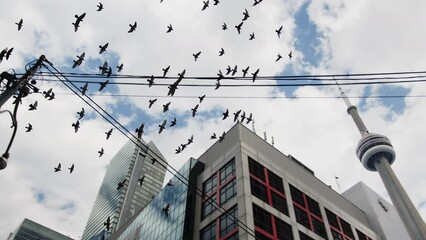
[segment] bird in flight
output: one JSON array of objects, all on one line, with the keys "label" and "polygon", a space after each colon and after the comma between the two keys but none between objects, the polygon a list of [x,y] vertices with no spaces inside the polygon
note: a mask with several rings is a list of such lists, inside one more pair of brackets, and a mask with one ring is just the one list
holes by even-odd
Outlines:
[{"label": "bird in flight", "polygon": [[178,154],[182,152],[182,150],[180,146],[179,145],[177,149],[175,149],[175,154]]},{"label": "bird in flight", "polygon": [[101,70],[101,74],[103,75],[103,74],[107,73],[108,69],[108,63],[106,60],[102,66],[99,66],[99,70]]},{"label": "bird in flight", "polygon": [[171,179],[170,179],[168,183],[167,182],[167,186],[174,186],[174,185]]},{"label": "bird in flight", "polygon": [[157,162],[156,158],[151,158],[152,164],[155,164],[156,160]]},{"label": "bird in flight", "polygon": [[80,87],[83,97],[87,91],[88,87],[88,83],[85,83],[83,87]]},{"label": "bird in flight", "polygon": [[225,53],[224,49],[222,47],[221,50],[219,52],[219,56],[223,56]]},{"label": "bird in flight", "polygon": [[194,59],[196,62],[201,53],[201,51],[200,51],[197,53],[193,54]]},{"label": "bird in flight", "polygon": [[246,8],[244,12],[243,13],[243,16],[244,14],[242,21],[246,21],[250,16],[248,11]]},{"label": "bird in flight", "polygon": [[72,164],[70,168],[68,168],[70,171],[70,175],[74,170],[74,164]]},{"label": "bird in flight", "polygon": [[222,25],[222,30],[227,30],[227,25],[228,24],[224,23]]},{"label": "bird in flight", "polygon": [[197,104],[194,108],[190,109],[192,110],[192,117],[195,117],[197,110],[199,106],[199,104]]},{"label": "bird in flight", "polygon": [[165,206],[167,207],[164,207],[162,211],[163,211],[166,217],[170,216],[169,215],[170,205],[170,203]]},{"label": "bird in flight", "polygon": [[166,118],[162,123],[162,124],[159,125],[159,132],[157,133],[161,134],[161,132],[167,127],[165,127],[167,123],[167,122]]},{"label": "bird in flight", "polygon": [[77,31],[79,27],[79,25],[83,20],[86,15],[86,13],[81,14],[79,17],[77,14],[75,15],[76,21],[73,23],[75,32],[77,32]]},{"label": "bird in flight", "polygon": [[194,143],[193,142],[194,137],[192,134],[191,136],[188,140],[187,145]]},{"label": "bird in flight", "polygon": [[290,53],[288,54],[290,61],[292,58],[292,51],[290,51]]},{"label": "bird in flight", "polygon": [[254,2],[252,6],[255,6],[262,2],[264,0],[254,0]]},{"label": "bird in flight", "polygon": [[124,187],[125,183],[126,183],[126,179],[122,180],[124,181],[118,183],[117,188],[117,190],[119,190]]},{"label": "bird in flight", "polygon": [[18,26],[18,31],[20,31],[22,29],[23,25],[23,20],[22,17],[18,23],[14,23]]},{"label": "bird in flight", "polygon": [[38,103],[36,100],[34,103],[29,105],[29,110],[28,108],[29,111],[36,110],[37,110]]},{"label": "bird in flight", "polygon": [[234,115],[234,121],[235,123],[238,119],[239,115],[241,112],[241,110],[236,111],[238,112],[233,113]]},{"label": "bird in flight", "polygon": [[101,91],[106,87],[109,82],[109,80],[104,81],[106,82],[98,83],[100,84],[99,91]]},{"label": "bird in flight", "polygon": [[202,10],[203,12],[208,6],[209,8],[209,0],[205,1],[203,1],[203,5]]},{"label": "bird in flight", "polygon": [[104,153],[104,149],[102,147],[101,150],[98,151],[99,155],[100,158]]},{"label": "bird in flight", "polygon": [[165,77],[167,74],[170,68],[170,65],[166,67],[167,68],[162,69],[163,73],[163,77]]},{"label": "bird in flight", "polygon": [[277,60],[276,58],[275,62],[278,62],[282,57],[280,53],[277,54]]},{"label": "bird in flight", "polygon": [[255,34],[253,32],[251,35],[250,33],[250,37],[249,40],[254,40],[255,38]]},{"label": "bird in flight", "polygon": [[24,127],[27,129],[26,132],[29,132],[33,130],[33,126],[29,123],[28,122],[28,126]]},{"label": "bird in flight", "polygon": [[215,90],[219,89],[221,85],[220,82],[219,78],[218,80],[217,78],[216,87],[215,85]]},{"label": "bird in flight", "polygon": [[[5,57],[7,61],[11,55],[13,50],[15,49],[13,47],[11,48],[7,51]],[[1,59],[0,61],[1,63]]]},{"label": "bird in flight", "polygon": [[131,33],[135,31],[137,26],[137,22],[135,21],[133,25],[131,24],[129,24],[130,28],[131,29],[127,32],[130,33]]},{"label": "bird in flight", "polygon": [[112,133],[113,129],[112,127],[108,132],[105,132],[106,136],[106,140],[108,140],[110,137]]},{"label": "bird in flight", "polygon": [[216,133],[212,133],[214,134],[209,138],[212,139],[216,139],[217,138]]},{"label": "bird in flight", "polygon": [[242,70],[243,74],[243,78],[247,75],[249,68],[249,66],[246,66],[248,67]]},{"label": "bird in flight", "polygon": [[199,103],[201,103],[204,99],[206,96],[207,95],[205,95],[197,97],[199,98]]},{"label": "bird in flight", "polygon": [[137,135],[138,139],[139,139],[141,138],[144,131],[144,123],[143,123],[138,127],[140,128],[136,128],[135,133],[136,131]]},{"label": "bird in flight", "polygon": [[43,91],[43,93],[41,94],[43,94],[45,98],[50,98],[52,93],[52,89],[53,90],[51,87],[48,91]]},{"label": "bird in flight", "polygon": [[229,111],[227,108],[226,110],[223,114],[223,116],[222,120],[225,120],[228,116],[229,118]]},{"label": "bird in flight", "polygon": [[139,184],[141,187],[144,180],[145,176],[142,176],[142,177],[138,179]]},{"label": "bird in flight", "polygon": [[3,49],[0,53],[0,64],[3,60],[3,59],[5,56],[8,50],[8,48]]},{"label": "bird in flight", "polygon": [[122,62],[119,66],[115,66],[117,67],[117,72],[121,72],[123,69],[123,64]]},{"label": "bird in flight", "polygon": [[236,64],[232,70],[232,74],[230,75],[234,76],[237,72],[237,66]]},{"label": "bird in flight", "polygon": [[251,112],[248,118],[247,116],[247,120],[246,124],[248,124],[252,121],[253,121],[252,117],[252,113]]},{"label": "bird in flight", "polygon": [[149,102],[149,108],[151,108],[153,104],[158,100],[156,99],[150,99]]},{"label": "bird in flight", "polygon": [[108,217],[106,221],[105,223],[104,221],[104,227],[105,225],[108,232],[110,230],[110,226],[111,222],[110,221],[110,217]]},{"label": "bird in flight", "polygon": [[166,32],[167,33],[171,33],[169,32],[173,31],[173,28],[171,24],[166,27],[168,28]]},{"label": "bird in flight", "polygon": [[75,133],[77,133],[79,128],[80,128],[80,123],[78,119],[76,122],[77,123],[72,123],[72,127],[74,127]]},{"label": "bird in flight", "polygon": [[57,167],[54,168],[54,172],[58,172],[61,171],[61,163],[59,163]]},{"label": "bird in flight", "polygon": [[164,105],[163,106],[163,113],[169,110],[169,105],[170,107],[171,102],[169,102]]},{"label": "bird in flight", "polygon": [[243,24],[243,22],[242,22],[234,27],[237,29],[239,35],[241,32],[241,28]]},{"label": "bird in flight", "polygon": [[279,39],[280,37],[282,32],[283,26],[280,26],[280,28],[275,30],[276,34],[277,33]]},{"label": "bird in flight", "polygon": [[219,142],[222,142],[225,138],[225,130],[219,138]]},{"label": "bird in flight", "polygon": [[101,54],[106,51],[106,50],[109,45],[109,43],[107,43],[103,45],[99,45],[99,49],[100,48],[99,54]]},{"label": "bird in flight", "polygon": [[253,78],[252,82],[254,82],[255,81],[260,70],[261,69],[257,69],[254,73],[252,73]]},{"label": "bird in flight", "polygon": [[85,56],[85,52],[84,52],[79,56],[77,55],[78,60],[77,58],[77,60],[73,60],[74,64],[73,64],[72,68],[74,68],[81,65],[83,61]]},{"label": "bird in flight", "polygon": [[97,11],[102,11],[103,9],[103,5],[100,1],[99,4],[96,6],[98,7]]},{"label": "bird in flight", "polygon": [[226,69],[227,73],[226,71],[226,75],[229,75],[231,73],[232,69],[229,64]]},{"label": "bird in flight", "polygon": [[243,123],[246,118],[246,115],[244,110],[243,113],[241,116],[241,122]]},{"label": "bird in flight", "polygon": [[177,120],[175,116],[173,120],[172,120],[170,125],[168,126],[172,127],[176,125],[177,124]]},{"label": "bird in flight", "polygon": [[154,76],[152,75],[150,79],[147,79],[148,85],[148,87],[151,87],[154,83]]}]

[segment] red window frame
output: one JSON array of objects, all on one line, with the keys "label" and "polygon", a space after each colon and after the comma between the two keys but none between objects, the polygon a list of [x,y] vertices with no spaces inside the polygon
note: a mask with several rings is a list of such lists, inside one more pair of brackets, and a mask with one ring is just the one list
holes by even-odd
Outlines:
[{"label": "red window frame", "polygon": [[325,208],[327,217],[328,219],[328,214],[333,214],[336,219],[337,219],[337,223],[339,227],[340,228],[336,228],[336,227],[329,224],[330,225],[330,229],[332,232],[334,231],[341,235],[343,238],[343,240],[354,240],[355,238],[354,234],[352,230],[351,228],[351,230],[353,237],[351,237],[345,234],[345,233],[343,230],[342,221],[344,221],[350,225],[349,223],[341,218],[331,211],[329,209]]},{"label": "red window frame", "polygon": [[[259,210],[264,212],[270,219],[271,223],[272,233],[270,233],[266,231],[260,227],[255,224],[256,221],[254,221],[254,226],[255,232],[257,232],[272,240],[280,240],[278,237],[276,222],[276,219],[280,219],[282,221],[286,224],[290,225],[290,229],[292,229],[292,228],[291,224],[288,223],[279,218],[278,217],[259,206],[253,203],[253,218],[255,217],[254,214],[254,208],[258,208]],[[291,234],[291,239],[295,239],[294,238],[292,231],[291,230],[292,236]]]},{"label": "red window frame", "polygon": [[[238,220],[238,209],[237,205],[235,205],[230,208],[224,213],[219,216],[200,231],[200,237],[201,239],[202,231],[208,227],[210,227],[214,222],[215,228],[216,236],[215,240],[225,240],[234,235],[234,234],[238,234],[239,227]],[[229,213],[229,212],[235,210],[233,209],[237,208],[236,211],[237,211],[236,224],[235,228],[231,230],[226,234],[223,236],[221,236],[221,217]]]}]

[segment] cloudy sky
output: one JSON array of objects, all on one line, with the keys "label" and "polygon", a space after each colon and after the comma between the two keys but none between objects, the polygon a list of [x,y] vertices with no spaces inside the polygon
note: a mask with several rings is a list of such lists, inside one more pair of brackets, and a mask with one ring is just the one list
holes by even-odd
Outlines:
[{"label": "cloudy sky", "polygon": [[[204,12],[202,0],[171,0],[123,1],[103,0],[104,9],[98,13],[95,1],[2,0],[0,11],[0,49],[14,48],[11,56],[0,63],[0,71],[25,73],[25,65],[43,54],[62,73],[100,74],[98,67],[107,61],[115,74],[117,65],[124,63],[122,74],[143,76],[139,78],[110,78],[110,83],[100,93],[98,82],[107,80],[81,77],[71,78],[79,88],[90,81],[88,92],[90,97],[130,131],[145,122],[145,141],[154,141],[172,166],[177,169],[190,157],[199,157],[213,142],[210,136],[230,129],[235,123],[230,119],[221,121],[222,113],[227,108],[231,113],[241,110],[253,114],[254,125],[246,125],[262,137],[266,131],[267,140],[283,153],[292,155],[313,170],[319,179],[340,193],[362,180],[382,196],[390,201],[378,174],[365,170],[355,155],[355,148],[360,137],[335,86],[278,87],[272,76],[328,74],[332,75],[426,70],[426,33],[424,29],[426,1],[414,0],[408,4],[401,0],[352,1],[326,0],[265,0],[255,7],[252,0],[222,0],[215,6],[212,0]],[[37,75],[37,87],[44,91],[52,88],[56,95],[54,100],[48,101],[40,94],[31,94],[22,100],[18,113],[19,128],[11,149],[8,167],[0,172],[0,238],[4,239],[26,217],[78,240],[81,235],[110,159],[126,141],[126,137],[115,130],[108,141],[104,135],[112,126],[55,78]],[[392,167],[422,216],[426,219],[425,164],[426,100],[426,87],[421,83],[350,85],[343,87],[353,103],[357,105],[369,131],[387,135],[391,140],[398,156]],[[238,67],[234,77],[242,77],[242,69],[249,66],[248,76],[259,68],[259,76],[270,76],[265,80],[222,80],[221,84],[242,84],[241,88],[222,86],[215,91],[215,81],[199,77],[216,77],[220,69],[225,74],[228,65]],[[187,74],[180,84],[205,85],[209,86],[180,86],[173,97],[167,97],[167,86],[146,86],[148,75],[161,76],[168,65],[170,79],[155,79],[155,83],[171,84],[185,68]],[[12,134],[10,117],[5,113],[0,115],[0,151],[4,152]],[[170,122],[176,116],[178,125],[158,135],[158,126],[165,118]],[[81,107],[87,111],[80,128],[76,134],[71,124],[77,120]],[[178,155],[174,151],[181,143],[185,143],[192,134],[195,142]],[[82,13],[87,13],[76,33],[71,23]],[[190,110],[199,102],[198,96],[207,95],[194,118]],[[73,61],[85,51],[86,58],[80,66],[72,70]],[[239,34],[234,26],[242,21],[246,8],[250,16],[244,23]],[[397,98],[363,98],[359,97],[401,95]],[[108,43],[106,53],[99,54],[99,46]],[[162,105],[170,101],[170,110],[163,114]],[[129,25],[137,21],[137,29],[129,34]],[[37,111],[28,111],[28,106],[37,101]],[[59,162],[64,170],[56,174],[53,169]],[[1,109],[12,110],[12,98]],[[75,163],[75,171],[70,175],[66,169]],[[157,102],[148,109],[148,100],[156,98]],[[32,132],[25,132],[29,122],[34,126]],[[16,23],[22,18],[23,26],[19,32]],[[281,38],[274,31],[283,25]],[[105,148],[105,154],[99,158],[97,151]],[[173,25],[173,32],[166,33],[168,24]],[[201,51],[198,61],[192,55]],[[222,23],[227,23],[228,30],[222,30]],[[276,62],[278,53],[284,57]],[[222,47],[226,53],[218,56]],[[255,39],[248,40],[253,32]],[[287,58],[292,51],[293,59]]]}]

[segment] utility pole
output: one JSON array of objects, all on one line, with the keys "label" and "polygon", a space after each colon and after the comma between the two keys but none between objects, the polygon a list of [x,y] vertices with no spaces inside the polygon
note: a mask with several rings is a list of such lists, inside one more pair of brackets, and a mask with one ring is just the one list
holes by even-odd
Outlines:
[{"label": "utility pole", "polygon": [[[34,65],[30,67],[27,71],[20,79],[16,79],[17,78],[12,75],[4,72],[1,75],[6,78],[10,81],[13,81],[9,87],[0,95],[0,108],[2,107],[4,103],[18,91],[24,95],[21,97],[25,97],[29,92],[28,86],[27,85],[30,78],[34,75],[36,71],[38,71],[41,66],[41,65],[45,59],[45,55],[41,55]],[[34,90],[38,90],[36,87]],[[10,79],[10,78],[14,78],[14,79]]]}]

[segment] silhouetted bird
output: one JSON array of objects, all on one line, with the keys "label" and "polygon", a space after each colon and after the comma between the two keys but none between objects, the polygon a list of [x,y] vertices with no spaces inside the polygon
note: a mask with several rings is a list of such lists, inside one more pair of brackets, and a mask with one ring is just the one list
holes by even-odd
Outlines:
[{"label": "silhouetted bird", "polygon": [[61,163],[59,163],[57,167],[54,168],[54,172],[58,172],[61,171]]},{"label": "silhouetted bird", "polygon": [[175,116],[173,120],[172,120],[170,125],[168,126],[172,127],[176,125],[177,123],[176,117]]},{"label": "silhouetted bird", "polygon": [[142,177],[138,179],[139,185],[142,186],[145,176],[142,176]]},{"label": "silhouetted bird", "polygon": [[43,94],[45,98],[49,98],[51,95],[53,89],[51,88],[47,91],[43,91],[43,93],[41,94]]},{"label": "silhouetted bird", "polygon": [[229,64],[226,69],[226,75],[230,74],[232,71],[232,69]]},{"label": "silhouetted bird", "polygon": [[77,32],[79,27],[81,27],[78,25],[80,24],[76,22],[71,24],[74,25],[74,31]]},{"label": "silhouetted bird", "polygon": [[169,105],[170,107],[171,102],[169,102],[164,105],[163,106],[163,113],[169,110]]},{"label": "silhouetted bird", "polygon": [[249,40],[251,40],[255,39],[255,34],[253,33],[251,34],[250,35]]},{"label": "silhouetted bird", "polygon": [[24,127],[27,129],[26,132],[29,132],[33,130],[33,126],[29,123],[28,122],[28,126]]},{"label": "silhouetted bird", "polygon": [[247,75],[249,68],[249,66],[246,66],[248,67],[242,70],[243,74],[243,78]]},{"label": "silhouetted bird", "polygon": [[199,57],[201,53],[201,51],[197,52],[199,53],[193,54],[193,56],[195,61],[197,61],[197,60]]},{"label": "silhouetted bird", "polygon": [[148,87],[151,87],[154,83],[154,77],[152,74],[151,78],[147,79],[148,85]]},{"label": "silhouetted bird", "polygon": [[237,66],[236,64],[232,70],[232,74],[230,75],[234,76],[237,72]]},{"label": "silhouetted bird", "polygon": [[171,179],[170,179],[168,183],[167,182],[167,186],[174,186],[174,185]]},{"label": "silhouetted bird", "polygon": [[108,232],[110,229],[111,222],[110,221],[110,217],[108,217],[106,221],[105,223],[104,221],[104,225],[106,228]]},{"label": "silhouetted bird", "polygon": [[209,138],[212,139],[216,139],[217,138],[216,133],[212,133],[214,134]]},{"label": "silhouetted bird", "polygon": [[5,56],[6,60],[8,60],[12,53],[14,49],[13,47],[9,49],[8,49]]},{"label": "silhouetted bird", "polygon": [[108,140],[110,137],[112,133],[113,129],[112,127],[109,131],[105,132],[106,136],[106,140]]},{"label": "silhouetted bird", "polygon": [[239,115],[241,112],[241,110],[236,111],[238,112],[233,113],[234,115],[234,121],[235,123],[238,119]]},{"label": "silhouetted bird", "polygon": [[163,73],[163,77],[165,77],[167,74],[170,68],[170,64],[169,66],[163,69],[162,68]]},{"label": "silhouetted bird", "polygon": [[117,190],[119,190],[124,187],[125,183],[126,183],[126,179],[122,180],[124,181],[118,183],[117,188]]},{"label": "silhouetted bird", "polygon": [[18,26],[18,30],[19,32],[22,28],[23,24],[23,20],[22,17],[18,23],[14,23]]},{"label": "silhouetted bird", "polygon": [[109,45],[109,43],[107,43],[103,45],[99,45],[100,50],[99,53],[100,54],[101,54],[106,51]]},{"label": "silhouetted bird", "polygon": [[136,30],[137,24],[136,20],[133,25],[131,24],[129,24],[130,28],[131,29],[127,32],[130,33],[131,33]]},{"label": "silhouetted bird", "polygon": [[179,145],[177,149],[175,149],[175,154],[177,154],[181,153],[182,150],[181,149]]},{"label": "silhouetted bird", "polygon": [[162,123],[162,124],[159,125],[159,132],[157,133],[161,134],[161,132],[167,127],[165,127],[167,123],[167,122],[166,118]]},{"label": "silhouetted bird", "polygon": [[203,5],[202,10],[203,12],[208,6],[209,8],[209,0],[205,1],[203,1]]},{"label": "silhouetted bird", "polygon": [[151,158],[152,164],[155,164],[156,160],[157,162],[156,158]]},{"label": "silhouetted bird", "polygon": [[224,49],[222,47],[221,50],[219,52],[219,56],[223,56],[225,53]]},{"label": "silhouetted bird", "polygon": [[254,4],[251,6],[256,6],[257,5],[264,0],[254,0]]},{"label": "silhouetted bird", "polygon": [[86,93],[88,88],[88,83],[85,83],[83,87],[80,87],[83,97]]},{"label": "silhouetted bird", "polygon": [[219,138],[219,142],[222,142],[225,138],[225,130],[223,133]]},{"label": "silhouetted bird", "polygon": [[282,26],[278,29],[274,31],[277,33],[279,39],[280,37],[282,32],[283,26]]},{"label": "silhouetted bird", "polygon": [[225,120],[228,116],[229,118],[229,111],[227,108],[226,110],[223,114],[223,116],[222,120]]},{"label": "silhouetted bird", "polygon": [[241,32],[241,28],[243,24],[243,22],[242,22],[234,27],[237,29],[239,35]]},{"label": "silhouetted bird", "polygon": [[245,12],[244,10],[243,14],[244,15],[242,21],[246,21],[250,16],[247,9],[245,9]]},{"label": "silhouetted bird", "polygon": [[201,103],[204,99],[206,96],[207,95],[205,95],[197,97],[199,98],[199,103]]},{"label": "silhouetted bird", "polygon": [[7,48],[3,49],[0,53],[0,64],[2,62],[4,57],[6,56],[8,49],[9,48]]},{"label": "silhouetted bird", "polygon": [[102,147],[101,150],[98,151],[99,155],[100,158],[104,153],[104,149]]},{"label": "silhouetted bird", "polygon": [[38,103],[36,100],[34,103],[29,105],[29,110],[28,108],[29,111],[36,110],[37,110]]},{"label": "silhouetted bird", "polygon": [[220,69],[219,72],[217,74],[218,76],[217,81],[219,81],[223,79],[224,77],[222,72],[221,71]]},{"label": "silhouetted bird", "polygon": [[245,111],[243,111],[243,114],[241,116],[241,122],[244,123],[244,121],[246,118]]},{"label": "silhouetted bird", "polygon": [[136,131],[137,135],[137,136],[139,140],[144,132],[144,123],[143,123],[138,127],[140,128],[136,128],[135,133]]},{"label": "silhouetted bird", "polygon": [[99,66],[99,70],[101,70],[101,74],[103,75],[103,74],[107,73],[108,69],[109,69],[108,64],[108,63],[106,60],[102,66]]},{"label": "silhouetted bird", "polygon": [[220,3],[219,0],[212,0],[214,1],[214,5],[218,5]]},{"label": "silhouetted bird", "polygon": [[187,145],[194,143],[193,142],[194,137],[192,134],[191,136],[188,140]]},{"label": "silhouetted bird", "polygon": [[109,80],[104,81],[106,82],[98,83],[100,84],[99,91],[101,91],[106,87],[109,82]]},{"label": "silhouetted bird", "polygon": [[77,123],[72,123],[72,127],[74,128],[75,132],[76,133],[77,133],[79,128],[80,128],[80,123],[78,119],[76,122]]},{"label": "silhouetted bird", "polygon": [[215,90],[219,89],[221,85],[220,82],[219,78],[216,83]]},{"label": "silhouetted bird", "polygon": [[261,69],[257,69],[253,74],[252,72],[252,82],[254,82],[255,81],[260,70]]},{"label": "silhouetted bird", "polygon": [[222,25],[222,30],[227,30],[227,25],[228,24],[224,23]]},{"label": "silhouetted bird", "polygon": [[199,104],[197,104],[194,108],[190,109],[192,110],[192,117],[195,117],[197,110],[199,106]]},{"label": "silhouetted bird", "polygon": [[290,53],[288,54],[290,61],[292,58],[292,51],[290,51]]},{"label": "silhouetted bird", "polygon": [[252,114],[251,112],[248,118],[247,116],[247,120],[246,124],[249,124],[252,120],[253,122],[252,118]]},{"label": "silhouetted bird", "polygon": [[79,15],[81,16],[75,15],[76,21],[73,23],[75,32],[77,32],[77,31],[79,27],[79,25],[83,20],[86,15],[86,13],[82,13],[84,14]]},{"label": "silhouetted bird", "polygon": [[276,58],[275,62],[279,61],[282,57],[279,52],[277,55],[277,60]]},{"label": "silhouetted bird", "polygon": [[150,99],[149,102],[149,108],[151,108],[153,104],[158,100],[156,99]]},{"label": "silhouetted bird", "polygon": [[117,67],[117,72],[121,72],[123,69],[123,63],[122,63],[118,66]]},{"label": "silhouetted bird", "polygon": [[180,144],[182,152],[187,146],[187,144]]},{"label": "silhouetted bird", "polygon": [[81,65],[83,61],[85,56],[85,52],[84,52],[79,56],[77,55],[78,60],[77,58],[77,60],[73,60],[74,64],[73,64],[72,68],[74,68]]},{"label": "silhouetted bird", "polygon": [[170,25],[166,27],[168,28],[166,32],[167,33],[171,33],[169,32],[173,31],[173,28],[171,24]]},{"label": "silhouetted bird", "polygon": [[96,6],[98,7],[97,11],[102,11],[103,9],[103,5],[100,1],[99,4]]},{"label": "silhouetted bird", "polygon": [[163,208],[163,211],[166,217],[170,216],[169,215],[170,205],[170,203],[166,205],[167,206]]},{"label": "silhouetted bird", "polygon": [[74,164],[72,164],[70,168],[68,168],[70,171],[70,175],[74,170]]}]

